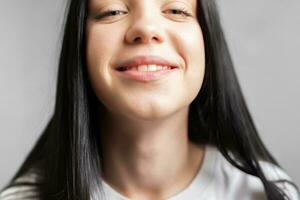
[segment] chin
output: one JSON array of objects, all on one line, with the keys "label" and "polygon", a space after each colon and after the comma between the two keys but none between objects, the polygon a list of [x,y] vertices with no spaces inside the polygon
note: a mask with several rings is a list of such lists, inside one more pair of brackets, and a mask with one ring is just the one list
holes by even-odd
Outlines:
[{"label": "chin", "polygon": [[151,104],[153,105],[141,106],[143,107],[138,106],[132,107],[125,115],[132,119],[149,121],[152,120],[161,120],[165,118],[170,117],[170,115],[174,114],[174,113],[179,110],[175,108],[169,104],[169,106],[163,105],[165,106],[159,106],[155,105]]}]

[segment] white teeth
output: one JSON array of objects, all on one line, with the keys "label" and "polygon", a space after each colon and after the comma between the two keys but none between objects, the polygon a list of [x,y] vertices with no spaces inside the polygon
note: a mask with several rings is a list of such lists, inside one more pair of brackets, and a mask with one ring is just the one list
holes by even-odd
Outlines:
[{"label": "white teeth", "polygon": [[166,70],[171,68],[167,66],[151,65],[141,65],[139,66],[130,68],[130,70],[145,71],[151,71]]},{"label": "white teeth", "polygon": [[154,71],[158,70],[158,67],[155,65],[148,65],[148,70],[150,71]]},{"label": "white teeth", "polygon": [[163,66],[157,66],[157,70],[162,70],[163,68]]},{"label": "white teeth", "polygon": [[148,71],[148,66],[146,65],[140,65],[142,66],[135,67],[135,71],[137,69],[139,71]]}]

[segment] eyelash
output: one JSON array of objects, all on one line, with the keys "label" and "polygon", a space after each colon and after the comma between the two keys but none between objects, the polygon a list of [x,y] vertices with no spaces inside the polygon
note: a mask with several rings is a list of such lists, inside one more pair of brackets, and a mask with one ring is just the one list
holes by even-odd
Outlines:
[{"label": "eyelash", "polygon": [[[106,11],[103,13],[97,16],[96,15],[96,19],[100,19],[111,16],[115,16],[114,15],[110,15],[110,14],[118,12],[121,12],[126,13],[126,11],[116,10],[109,10],[107,11]],[[183,8],[179,9],[170,9],[168,10],[180,12],[182,14],[187,17],[193,16],[185,9]]]},{"label": "eyelash", "polygon": [[181,9],[168,9],[174,11],[178,11],[182,13],[184,15],[188,17],[193,16],[188,12],[189,11],[184,8],[179,8]]}]

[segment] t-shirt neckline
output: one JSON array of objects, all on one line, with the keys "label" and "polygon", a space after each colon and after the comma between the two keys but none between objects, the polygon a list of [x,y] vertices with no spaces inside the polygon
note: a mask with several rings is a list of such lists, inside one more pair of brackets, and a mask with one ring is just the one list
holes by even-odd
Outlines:
[{"label": "t-shirt neckline", "polygon": [[[206,190],[209,186],[209,184],[213,178],[215,170],[216,162],[216,155],[217,151],[216,147],[209,144],[205,144],[205,150],[203,162],[196,175],[192,181],[181,191],[179,193],[175,194],[167,199],[168,200],[181,200],[185,199],[190,198],[196,194],[199,199],[199,195],[204,195]],[[122,199],[123,200],[131,200],[127,197],[126,197],[114,189],[103,179],[102,180],[102,181],[104,189],[105,191],[106,189],[108,194],[113,195]]]}]

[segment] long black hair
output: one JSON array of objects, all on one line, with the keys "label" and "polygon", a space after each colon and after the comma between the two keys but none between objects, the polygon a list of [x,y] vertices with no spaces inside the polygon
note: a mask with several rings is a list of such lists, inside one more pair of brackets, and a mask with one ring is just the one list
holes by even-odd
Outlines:
[{"label": "long black hair", "polygon": [[[59,63],[55,107],[54,113],[48,124],[35,145],[16,174],[4,189],[15,186],[35,186],[31,188],[40,199],[59,199],[80,200],[99,199],[99,195],[103,192],[101,182],[102,157],[100,143],[101,122],[100,117],[105,110],[104,105],[97,99],[88,80],[86,61],[86,35],[85,31],[88,0],[69,0]],[[276,161],[269,152],[261,140],[248,109],[236,76],[228,47],[222,29],[216,4],[214,0],[197,0],[197,18],[203,32],[205,48],[205,74],[202,86],[197,96],[190,105],[188,123],[188,135],[189,139],[199,144],[212,144],[216,146],[227,160],[233,165],[248,174],[258,177],[262,182],[268,199],[275,200],[282,200],[288,198],[283,190],[277,186],[275,182],[267,179],[261,167],[260,160],[267,161],[279,167]],[[15,181],[31,171],[38,175],[36,181]]]}]

